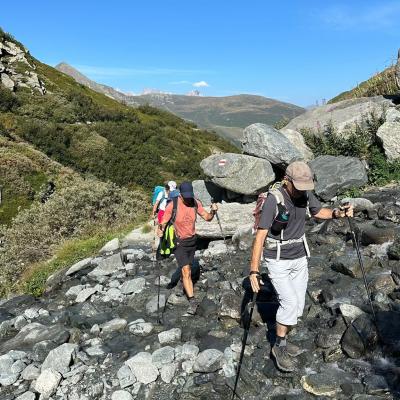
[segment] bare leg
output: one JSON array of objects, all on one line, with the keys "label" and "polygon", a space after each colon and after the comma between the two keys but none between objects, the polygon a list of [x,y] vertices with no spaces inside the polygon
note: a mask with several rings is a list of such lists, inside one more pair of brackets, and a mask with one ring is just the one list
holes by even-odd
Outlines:
[{"label": "bare leg", "polygon": [[188,298],[189,298],[193,297],[194,293],[193,287],[193,283],[191,279],[191,270],[190,265],[185,265],[182,269],[182,281],[184,289]]},{"label": "bare leg", "polygon": [[278,337],[286,337],[287,334],[289,330],[289,327],[285,325],[279,324],[281,323],[276,322],[276,333]]}]

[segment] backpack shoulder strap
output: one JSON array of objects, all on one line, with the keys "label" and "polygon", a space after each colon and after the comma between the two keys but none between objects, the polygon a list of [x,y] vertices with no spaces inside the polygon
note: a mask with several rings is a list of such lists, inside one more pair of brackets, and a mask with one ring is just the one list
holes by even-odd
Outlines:
[{"label": "backpack shoulder strap", "polygon": [[175,222],[177,213],[178,203],[178,197],[175,197],[172,199],[173,203],[173,208],[171,218],[170,220],[172,224]]},{"label": "backpack shoulder strap", "polygon": [[270,189],[268,193],[274,196],[276,200],[277,204],[276,205],[276,212],[275,217],[277,216],[279,212],[279,207],[278,209],[279,204],[283,205],[285,208],[285,206],[284,198],[282,192],[278,189]]}]

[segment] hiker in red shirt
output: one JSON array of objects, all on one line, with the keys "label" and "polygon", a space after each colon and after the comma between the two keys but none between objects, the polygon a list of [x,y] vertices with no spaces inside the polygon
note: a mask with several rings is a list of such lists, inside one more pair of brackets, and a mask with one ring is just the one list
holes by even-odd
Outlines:
[{"label": "hiker in red shirt", "polygon": [[[217,204],[212,204],[210,212],[205,211],[200,201],[194,198],[193,185],[189,182],[184,182],[179,186],[180,194],[178,199],[175,219],[174,224],[177,240],[176,249],[174,253],[178,266],[181,270],[181,275],[183,286],[189,302],[188,315],[195,315],[198,304],[194,297],[193,283],[191,279],[191,265],[193,264],[196,247],[196,240],[195,225],[198,213],[205,221],[211,221],[218,209]],[[158,236],[162,237],[165,228],[172,216],[173,210],[173,204],[172,202],[166,207],[164,215],[158,229]]]}]

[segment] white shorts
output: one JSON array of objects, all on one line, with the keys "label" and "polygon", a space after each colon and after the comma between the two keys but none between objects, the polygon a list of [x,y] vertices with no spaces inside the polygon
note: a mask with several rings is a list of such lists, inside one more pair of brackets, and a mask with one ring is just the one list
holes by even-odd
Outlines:
[{"label": "white shorts", "polygon": [[305,298],[308,280],[308,262],[306,256],[293,260],[285,260],[265,259],[268,270],[268,275],[278,295],[279,305],[276,317],[276,321],[283,325],[297,325],[297,318],[302,316],[305,303]]}]

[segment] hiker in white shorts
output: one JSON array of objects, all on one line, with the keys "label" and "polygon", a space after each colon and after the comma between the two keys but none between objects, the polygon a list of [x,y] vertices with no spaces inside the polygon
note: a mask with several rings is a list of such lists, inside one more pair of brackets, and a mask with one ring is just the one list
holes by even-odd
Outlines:
[{"label": "hiker in white shorts", "polygon": [[297,324],[297,319],[303,315],[308,278],[308,263],[309,251],[305,235],[305,223],[307,214],[319,219],[325,219],[340,218],[353,215],[353,207],[347,206],[343,209],[336,209],[322,208],[321,204],[312,192],[314,185],[312,172],[306,163],[301,161],[297,161],[292,163],[287,167],[283,184],[276,192],[268,195],[263,206],[253,245],[250,272],[250,281],[254,292],[258,292],[261,284],[259,270],[261,255],[265,244],[264,256],[268,270],[268,275],[277,293],[279,302],[276,318],[276,332],[277,338],[272,350],[278,368],[289,373],[296,368],[294,357],[299,354],[300,349],[285,339],[291,327]]}]

